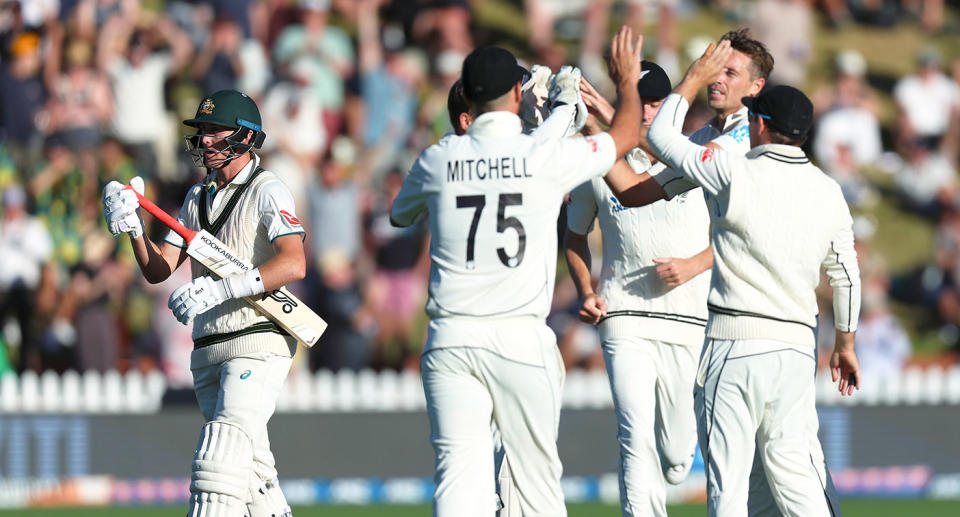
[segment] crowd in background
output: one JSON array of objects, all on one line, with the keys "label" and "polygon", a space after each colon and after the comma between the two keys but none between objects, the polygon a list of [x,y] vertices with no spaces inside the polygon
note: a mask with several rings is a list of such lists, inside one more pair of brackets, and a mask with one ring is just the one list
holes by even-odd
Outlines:
[{"label": "crowd in background", "polygon": [[[181,120],[192,116],[204,92],[235,87],[258,100],[267,137],[262,153],[266,167],[280,175],[295,194],[298,214],[307,229],[308,278],[290,288],[331,324],[320,343],[297,359],[301,368],[417,368],[426,322],[423,312],[429,264],[426,227],[398,229],[389,224],[389,207],[409,166],[418,153],[450,131],[445,98],[473,45],[499,43],[495,29],[474,17],[481,1],[423,0],[28,0],[0,2],[0,262],[0,370],[162,368],[174,385],[189,385],[190,328],[179,324],[166,307],[169,294],[190,278],[186,267],[161,284],[148,285],[139,274],[126,238],[114,240],[104,228],[99,194],[106,181],[145,177],[148,196],[175,214],[189,186],[203,177],[183,150]],[[957,179],[960,62],[951,64],[932,46],[918,54],[916,72],[897,81],[890,92],[898,110],[895,127],[880,127],[879,93],[870,83],[866,58],[854,48],[836,54],[829,84],[811,92],[819,119],[807,148],[824,170],[840,182],[853,209],[867,210],[887,193],[937,229],[933,262],[894,276],[871,244],[878,222],[858,216],[855,227],[863,277],[863,308],[857,342],[865,373],[898,371],[911,356],[910,337],[889,308],[889,298],[926,309],[925,325],[938,328],[946,349],[960,344],[960,200]],[[517,52],[529,64],[575,64],[612,99],[602,59],[610,27],[623,21],[651,29],[644,50],[676,80],[709,39],[678,40],[679,19],[695,9],[717,9],[732,26],[748,25],[777,58],[772,82],[805,85],[813,54],[812,35],[817,22],[836,28],[857,22],[887,27],[913,17],[921,29],[933,35],[944,28],[944,1],[777,0],[698,2],[690,0],[502,0],[523,9],[528,38]],[[595,330],[576,321],[577,300],[570,280],[559,280],[551,319],[568,367],[603,367]],[[158,242],[167,230],[146,215],[149,234]],[[705,109],[695,106],[687,126],[703,125]],[[821,320],[821,344],[829,345],[831,322]],[[879,181],[864,170],[877,170],[890,181]]]}]

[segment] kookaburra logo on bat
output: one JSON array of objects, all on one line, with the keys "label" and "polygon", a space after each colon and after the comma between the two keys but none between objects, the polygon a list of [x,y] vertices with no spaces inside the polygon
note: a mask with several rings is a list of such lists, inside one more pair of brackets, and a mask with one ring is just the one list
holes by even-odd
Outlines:
[{"label": "kookaburra logo on bat", "polygon": [[292,312],[294,308],[298,306],[297,302],[278,289],[268,292],[264,292],[261,298],[261,301],[266,300],[268,297],[281,304],[282,304],[282,309],[284,313],[288,313]]}]

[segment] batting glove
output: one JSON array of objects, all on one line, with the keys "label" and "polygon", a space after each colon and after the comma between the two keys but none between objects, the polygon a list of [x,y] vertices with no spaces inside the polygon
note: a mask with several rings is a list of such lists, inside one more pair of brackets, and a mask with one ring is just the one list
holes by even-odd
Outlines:
[{"label": "batting glove", "polygon": [[185,325],[190,324],[197,315],[207,311],[229,299],[245,297],[264,292],[264,288],[259,269],[252,270],[221,279],[215,280],[207,276],[201,276],[175,290],[171,295],[168,301],[168,306],[173,312],[176,318]]},{"label": "batting glove", "polygon": [[549,67],[541,65],[534,65],[531,69],[531,78],[523,84],[521,89],[522,97],[520,111],[520,117],[524,124],[525,131],[529,131],[539,126],[545,120],[549,113],[548,101],[550,84],[552,80],[552,72]]},{"label": "batting glove", "polygon": [[[116,181],[111,181],[103,188],[103,212],[109,231],[116,237],[123,233],[127,233],[134,239],[144,234],[144,225],[139,213],[140,206],[136,194],[126,188],[120,183]],[[138,176],[129,181],[131,186],[142,195],[144,191],[144,181]]]},{"label": "batting glove", "polygon": [[580,82],[582,74],[579,68],[564,65],[552,80],[549,92],[549,106],[554,109],[557,105],[564,104],[576,107],[573,126],[568,130],[567,135],[578,133],[583,127],[587,119],[587,110],[580,94]]}]

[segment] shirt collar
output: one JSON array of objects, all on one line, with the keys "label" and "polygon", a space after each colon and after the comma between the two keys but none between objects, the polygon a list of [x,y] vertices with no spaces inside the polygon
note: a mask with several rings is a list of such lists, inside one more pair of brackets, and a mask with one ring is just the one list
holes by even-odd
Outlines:
[{"label": "shirt collar", "polygon": [[[229,188],[234,188],[244,184],[248,181],[253,172],[259,165],[259,156],[255,153],[253,153],[253,158],[248,162],[246,166],[237,173],[231,181],[220,190],[225,190]],[[205,179],[205,183],[210,186],[215,185],[216,171],[212,170]]]},{"label": "shirt collar", "polygon": [[711,125],[721,130],[721,133],[725,133],[737,126],[742,121],[748,116],[748,108],[744,105],[741,109],[727,116],[724,122],[724,125],[721,129],[718,125],[719,121],[720,120],[716,117],[710,121]]},{"label": "shirt collar", "polygon": [[799,163],[805,163],[809,161],[804,151],[799,147],[790,145],[776,144],[765,144],[752,148],[746,155],[749,160],[763,155],[767,155],[789,161]]},{"label": "shirt collar", "polygon": [[521,134],[522,130],[522,126],[520,118],[514,113],[507,111],[494,111],[484,113],[477,117],[467,129],[467,134],[473,136],[490,136],[507,137]]}]

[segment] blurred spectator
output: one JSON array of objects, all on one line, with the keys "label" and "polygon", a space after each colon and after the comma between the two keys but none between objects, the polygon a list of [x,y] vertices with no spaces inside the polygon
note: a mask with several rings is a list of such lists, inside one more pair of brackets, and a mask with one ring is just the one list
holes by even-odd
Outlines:
[{"label": "blurred spectator", "polygon": [[305,210],[305,185],[318,166],[322,154],[328,145],[328,132],[323,122],[324,116],[323,107],[317,98],[311,94],[309,82],[314,73],[316,65],[314,61],[306,57],[300,57],[288,68],[290,77],[274,84],[269,90],[263,102],[263,124],[269,131],[264,148],[264,152],[273,152],[271,169],[286,183],[294,195],[298,211]]},{"label": "blurred spectator", "polygon": [[79,167],[86,175],[95,175],[98,158],[96,153],[101,137],[101,129],[109,122],[112,112],[112,103],[110,87],[105,76],[93,66],[92,59],[93,50],[89,42],[82,40],[70,40],[65,46],[63,60],[67,70],[60,72],[61,45],[56,40],[51,46],[51,52],[46,61],[47,71],[47,82],[51,96],[47,109],[48,119],[46,131],[51,139],[66,146],[74,152]]},{"label": "blurred spectator", "polygon": [[306,189],[308,200],[308,253],[316,262],[333,252],[341,254],[351,265],[359,264],[362,247],[362,234],[361,213],[369,203],[366,198],[366,178],[356,169],[355,164],[358,157],[354,145],[348,138],[341,136],[336,139],[330,149],[328,159],[320,166],[318,175],[311,180]]},{"label": "blurred spectator", "polygon": [[[470,28],[471,16],[468,0],[416,0],[412,1],[396,1],[388,3],[388,19],[399,20],[402,24],[407,41],[424,49],[432,54],[451,49],[466,53],[472,50],[473,46]],[[378,0],[359,0],[360,3],[376,4]]]},{"label": "blurred spectator", "polygon": [[4,188],[2,195],[2,217],[0,221],[0,255],[3,259],[3,266],[0,270],[0,335],[9,316],[14,316],[20,334],[15,340],[9,335],[5,335],[8,345],[16,343],[20,346],[18,370],[40,369],[40,360],[34,310],[37,292],[44,269],[53,252],[53,244],[48,231],[42,221],[26,213],[27,192],[21,185],[13,183]]},{"label": "blurred spectator", "polygon": [[834,76],[833,81],[817,89],[812,96],[816,118],[826,113],[835,110],[850,108],[867,111],[877,119],[880,115],[880,108],[877,92],[866,82],[867,63],[863,55],[855,49],[846,49],[837,53],[834,59]]},{"label": "blurred spectator", "polygon": [[243,33],[241,27],[230,17],[222,17],[214,20],[212,30],[203,47],[199,51],[192,63],[191,70],[192,75],[198,82],[201,91],[208,92],[214,92],[219,90],[236,88],[239,78],[245,67],[240,55],[240,50],[243,40]]},{"label": "blurred spectator", "polygon": [[365,159],[374,172],[374,177],[389,168],[395,166],[415,127],[419,91],[425,80],[427,64],[421,51],[413,48],[384,48],[379,39],[380,28],[373,2],[367,0],[358,12],[359,62],[360,87],[365,109],[363,140]]},{"label": "blurred spectator", "polygon": [[861,315],[856,337],[856,345],[858,356],[863,374],[869,384],[876,385],[878,379],[898,374],[912,354],[912,346],[910,340],[898,318],[891,313],[887,306],[886,293],[872,286],[865,285],[862,300]]},{"label": "blurred spectator", "polygon": [[280,33],[272,49],[275,65],[282,69],[288,68],[301,57],[312,64],[312,73],[308,80],[309,91],[324,109],[324,123],[328,134],[337,134],[339,130],[344,102],[344,80],[352,74],[354,58],[353,45],[345,32],[338,27],[328,24],[329,0],[304,0],[301,4],[300,24],[288,26]]},{"label": "blurred spectator", "polygon": [[312,369],[324,368],[336,371],[343,368],[358,370],[370,366],[372,357],[371,348],[371,338],[377,327],[376,319],[368,307],[357,278],[356,267],[343,252],[334,248],[325,250],[317,261],[318,267],[309,274],[317,277],[315,288],[310,290],[315,294],[314,307],[329,325],[323,337],[323,343],[310,349],[310,365]]},{"label": "blurred spectator", "polygon": [[807,66],[812,57],[813,18],[809,0],[759,0],[751,8],[752,17],[750,27],[756,39],[764,43],[776,62],[769,78],[769,84],[786,84],[802,88],[807,79]]},{"label": "blurred spectator", "polygon": [[391,170],[384,179],[384,192],[378,205],[374,207],[367,219],[367,246],[375,261],[375,270],[368,283],[368,295],[375,313],[378,329],[375,347],[379,364],[383,367],[417,369],[419,364],[419,355],[422,344],[411,342],[418,313],[422,308],[426,293],[424,288],[428,274],[429,262],[427,229],[424,222],[404,228],[395,227],[390,222],[390,208],[402,185],[403,173],[397,170]]},{"label": "blurred spectator", "polygon": [[899,146],[906,150],[917,143],[931,150],[941,149],[944,138],[960,113],[960,87],[941,71],[941,56],[935,48],[927,47],[917,54],[918,73],[903,78],[895,85],[893,93],[898,110],[898,119],[897,123]]},{"label": "blurred spectator", "polygon": [[[164,132],[172,131],[164,100],[164,85],[167,79],[183,67],[191,58],[193,47],[187,34],[168,18],[161,15],[154,23],[151,30],[138,29],[135,20],[128,15],[115,15],[105,22],[99,38],[97,59],[100,67],[107,72],[114,94],[114,108],[111,127],[114,136],[127,147],[139,170],[149,179],[156,178],[158,172],[157,159],[168,154],[157,148],[164,139]],[[157,50],[158,39],[169,45],[170,52]]]},{"label": "blurred spectator", "polygon": [[46,92],[40,73],[42,64],[40,46],[40,36],[33,32],[23,32],[13,38],[10,48],[11,61],[0,62],[0,81],[3,85],[3,93],[0,97],[0,137],[21,174],[25,174],[39,158],[42,152],[42,138],[35,121],[38,114],[46,101]]},{"label": "blurred spectator", "polygon": [[926,142],[920,139],[908,147],[905,161],[901,169],[896,173],[895,179],[898,190],[908,207],[927,217],[936,218],[943,207],[954,203],[957,196],[957,185],[956,170],[950,159],[942,152],[936,149],[932,150],[928,147]]}]

